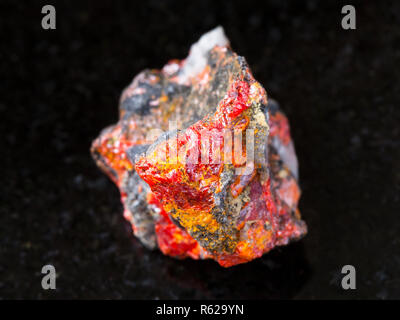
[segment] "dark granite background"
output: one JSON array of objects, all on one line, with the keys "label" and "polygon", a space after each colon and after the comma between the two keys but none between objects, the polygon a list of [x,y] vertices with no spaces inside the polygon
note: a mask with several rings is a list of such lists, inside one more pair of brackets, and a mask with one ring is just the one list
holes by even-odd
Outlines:
[{"label": "dark granite background", "polygon": [[[0,245],[0,298],[58,299],[63,298],[209,299],[234,298],[355,299],[359,298],[380,299],[400,298],[400,153],[399,149],[400,127],[400,3],[395,1],[352,1],[357,11],[357,29],[348,31],[341,29],[341,1],[279,1],[262,2],[200,1],[90,1],[1,1],[0,6],[0,71],[1,162]],[[221,268],[213,261],[178,261],[156,252],[149,252],[132,236],[129,225],[123,219],[118,190],[96,167],[89,154],[90,145],[101,129],[117,120],[117,105],[120,92],[143,68],[159,68],[171,58],[185,58],[191,45],[203,33],[220,24],[224,27],[234,49],[248,61],[256,77],[288,114],[300,164],[302,195],[300,209],[309,227],[309,234],[302,241],[276,250],[253,262],[228,269]],[[41,6],[52,3],[57,9],[57,29],[51,32],[41,29]],[[41,290],[41,267],[49,263],[55,266],[58,274],[56,291]],[[357,290],[348,291],[341,290],[341,267],[346,264],[355,265],[357,272]]]}]

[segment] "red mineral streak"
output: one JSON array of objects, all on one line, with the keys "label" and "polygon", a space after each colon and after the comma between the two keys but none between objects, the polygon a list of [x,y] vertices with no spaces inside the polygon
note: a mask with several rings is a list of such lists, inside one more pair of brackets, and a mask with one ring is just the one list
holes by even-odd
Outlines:
[{"label": "red mineral streak", "polygon": [[270,125],[271,123],[270,131],[270,135],[273,136],[278,136],[281,140],[284,145],[288,145],[291,139],[290,136],[290,130],[288,121],[286,117],[283,113],[279,112],[276,112],[276,114],[271,116],[271,118]]},{"label": "red mineral streak", "polygon": [[[226,97],[221,101],[214,115],[204,121],[199,121],[182,134],[178,134],[176,145],[177,151],[173,153],[169,151],[175,148],[170,141],[164,141],[152,158],[141,158],[135,165],[135,169],[142,179],[148,183],[154,193],[161,199],[166,193],[179,209],[211,210],[212,204],[211,195],[219,186],[219,177],[224,163],[212,164],[212,154],[206,154],[207,164],[202,159],[202,152],[209,152],[210,148],[203,150],[201,144],[202,132],[206,131],[210,136],[211,141],[219,141],[218,145],[220,146],[219,154],[222,154],[223,146],[223,129],[231,128],[242,112],[249,107],[249,85],[243,81],[235,81],[228,92]],[[187,155],[199,154],[194,164],[183,159],[178,159],[177,163],[171,164],[171,157],[177,153]],[[181,151],[188,146],[185,152]],[[197,153],[194,149],[201,151]]]},{"label": "red mineral streak", "polygon": [[198,243],[189,235],[185,231],[174,224],[169,216],[165,211],[159,201],[153,193],[148,193],[148,202],[158,207],[160,211],[159,217],[156,222],[155,229],[157,236],[157,241],[160,249],[165,255],[169,255],[178,258],[190,257],[193,259],[199,259],[201,254],[202,250]]}]

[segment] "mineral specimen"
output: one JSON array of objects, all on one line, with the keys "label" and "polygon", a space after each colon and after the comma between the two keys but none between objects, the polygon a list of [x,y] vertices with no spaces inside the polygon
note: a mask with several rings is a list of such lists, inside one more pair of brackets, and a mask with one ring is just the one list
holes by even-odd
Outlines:
[{"label": "mineral specimen", "polygon": [[119,107],[120,119],[117,124],[105,129],[93,143],[91,151],[97,163],[119,187],[124,208],[124,217],[132,224],[133,232],[147,248],[159,248],[164,254],[179,258],[190,257],[194,259],[212,258],[225,267],[247,262],[260,256],[277,246],[284,245],[305,235],[307,231],[306,225],[301,219],[297,206],[300,194],[298,183],[297,161],[287,119],[275,101],[268,99],[265,90],[254,78],[244,58],[237,55],[232,51],[221,26],[202,36],[192,47],[186,60],[171,61],[161,70],[146,70],[135,77],[133,81],[122,93]]}]

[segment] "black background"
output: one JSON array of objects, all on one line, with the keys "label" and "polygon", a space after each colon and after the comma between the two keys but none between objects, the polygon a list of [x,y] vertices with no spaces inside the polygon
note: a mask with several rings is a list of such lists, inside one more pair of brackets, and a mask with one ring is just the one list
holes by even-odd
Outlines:
[{"label": "black background", "polygon": [[[184,299],[288,298],[303,299],[358,298],[381,299],[400,298],[400,231],[399,225],[400,156],[399,152],[400,88],[400,3],[385,1],[353,1],[357,11],[357,30],[342,30],[341,25],[343,3],[336,1],[275,1],[262,2],[198,1],[49,1],[45,2],[9,1],[0,3],[1,75],[0,98],[1,132],[0,283],[0,298],[91,298]],[[211,261],[176,260],[145,249],[132,235],[128,223],[124,221],[117,188],[97,168],[89,154],[90,144],[102,128],[117,121],[119,93],[137,73],[146,68],[161,68],[169,59],[186,57],[191,44],[203,33],[218,25],[223,25],[235,51],[247,59],[257,80],[263,84],[270,96],[278,100],[289,118],[300,164],[300,181],[303,192],[299,207],[310,232],[302,241],[275,250],[254,262],[226,269]],[[41,267],[52,263],[57,269],[57,291],[41,290]],[[353,264],[357,271],[357,290],[344,291],[340,286],[342,265]],[[44,4],[54,4],[57,12],[57,30],[41,29],[41,9]]]}]

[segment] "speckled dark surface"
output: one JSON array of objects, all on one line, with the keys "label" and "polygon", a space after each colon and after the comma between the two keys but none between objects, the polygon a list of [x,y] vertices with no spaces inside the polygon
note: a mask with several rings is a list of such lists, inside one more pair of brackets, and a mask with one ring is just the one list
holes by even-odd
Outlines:
[{"label": "speckled dark surface", "polygon": [[[86,2],[54,1],[57,11],[57,28],[54,32],[41,30],[41,2],[31,2],[28,7],[21,2],[1,3],[0,102],[2,149],[1,153],[2,183],[0,213],[0,298],[136,298],[140,299],[237,298],[288,298],[301,299],[334,298],[362,298],[379,299],[400,298],[400,147],[400,96],[399,81],[400,59],[400,3],[393,2],[354,1],[357,11],[357,31],[341,30],[341,4],[335,1],[271,2],[264,6],[246,1],[246,5],[200,1],[188,8],[171,1],[150,1],[145,5],[128,1]],[[139,71],[147,67],[159,68],[171,58],[185,58],[191,44],[203,33],[219,24],[223,25],[235,51],[246,57],[256,77],[280,104],[289,117],[300,163],[300,180],[303,191],[300,208],[309,228],[309,235],[300,242],[274,251],[259,260],[225,270],[212,261],[178,261],[147,250],[132,236],[128,224],[124,222],[117,188],[96,167],[89,154],[90,143],[103,127],[117,120],[117,102],[121,91]],[[357,269],[357,290],[344,292],[340,286],[341,266],[352,263]],[[56,292],[41,290],[41,266],[53,263],[58,273]]]}]

